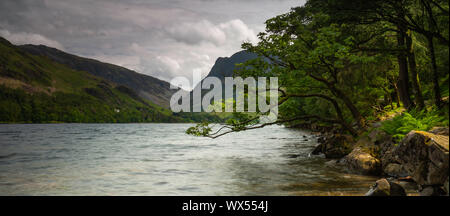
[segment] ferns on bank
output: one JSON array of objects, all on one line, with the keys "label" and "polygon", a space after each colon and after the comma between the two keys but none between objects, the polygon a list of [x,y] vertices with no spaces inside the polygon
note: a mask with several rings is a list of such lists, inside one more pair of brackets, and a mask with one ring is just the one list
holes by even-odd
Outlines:
[{"label": "ferns on bank", "polygon": [[449,122],[448,117],[443,116],[440,110],[436,109],[432,109],[431,111],[424,110],[420,111],[413,110],[409,112],[405,112],[401,115],[396,116],[391,120],[383,121],[381,129],[387,133],[393,136],[394,140],[399,141],[404,138],[405,135],[412,130],[427,131],[436,126],[448,126]]}]

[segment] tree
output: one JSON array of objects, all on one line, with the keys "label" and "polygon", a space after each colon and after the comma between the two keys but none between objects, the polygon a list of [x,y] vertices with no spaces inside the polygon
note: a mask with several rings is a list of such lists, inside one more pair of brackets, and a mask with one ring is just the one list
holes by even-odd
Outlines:
[{"label": "tree", "polygon": [[[392,110],[394,101],[408,109],[426,109],[423,94],[427,95],[432,84],[436,104],[440,103],[439,86],[438,62],[443,60],[448,72],[448,61],[443,58],[436,58],[434,45],[448,46],[448,2],[440,0],[376,0],[372,1],[354,0],[309,0],[304,6],[295,8],[288,13],[280,15],[266,21],[266,31],[259,34],[260,42],[256,44],[244,43],[243,48],[261,57],[247,62],[234,74],[245,77],[276,76],[280,80],[280,117],[278,121],[269,123],[261,123],[257,121],[259,113],[255,116],[238,113],[223,126],[214,132],[207,123],[191,128],[187,133],[215,138],[233,132],[258,128],[273,124],[319,123],[334,126],[338,125],[345,131],[355,136],[365,130],[367,119],[372,119],[388,105]],[[424,59],[424,48],[429,52],[429,59]],[[429,60],[432,70],[423,70]],[[428,46],[422,46],[423,40],[427,41]],[[431,83],[428,77],[432,77]]]},{"label": "tree", "polygon": [[[341,125],[343,129],[356,136],[358,132],[347,119],[352,119],[360,131],[365,129],[365,120],[354,100],[360,95],[353,95],[353,86],[347,85],[345,77],[350,73],[362,73],[364,67],[368,65],[373,66],[381,61],[376,54],[369,52],[362,52],[357,49],[363,42],[356,40],[355,36],[342,31],[349,27],[330,22],[329,16],[322,13],[311,13],[311,8],[305,7],[300,7],[294,9],[289,13],[270,19],[266,22],[266,32],[259,34],[260,42],[255,45],[248,43],[243,43],[243,48],[251,52],[258,54],[261,58],[249,61],[244,65],[242,70],[237,71],[237,75],[245,77],[250,76],[278,76],[281,85],[279,89],[281,94],[279,106],[289,106],[289,100],[296,98],[307,98],[314,101],[325,100],[334,109],[324,115],[316,115],[317,110],[303,110],[291,115],[281,113],[282,117],[277,123],[284,123],[302,120],[307,120]],[[254,123],[253,119],[243,119],[243,121],[236,121],[229,125],[230,129],[234,131],[247,129],[245,124]],[[204,127],[190,130],[191,134],[204,135],[205,131],[211,132]],[[365,39],[367,43],[371,39]]]}]

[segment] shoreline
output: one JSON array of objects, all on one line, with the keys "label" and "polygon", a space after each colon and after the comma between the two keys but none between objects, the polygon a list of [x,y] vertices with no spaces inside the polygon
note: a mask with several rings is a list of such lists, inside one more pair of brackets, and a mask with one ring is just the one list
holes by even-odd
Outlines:
[{"label": "shoreline", "polygon": [[[319,144],[311,153],[313,155],[323,154],[330,164],[338,165],[344,167],[346,173],[358,174],[366,176],[371,176],[379,178],[366,194],[359,195],[373,195],[374,191],[379,194],[390,196],[402,195],[407,196],[448,195],[448,143],[449,127],[436,127],[427,132],[417,131],[411,131],[399,142],[395,142],[392,136],[379,129],[380,126],[379,121],[371,124],[368,129],[369,133],[365,134],[360,134],[357,138],[337,132],[334,128],[328,127],[318,127],[314,125],[298,125],[292,128],[297,128],[307,130],[316,137]],[[432,186],[427,182],[427,178],[423,179],[417,175],[417,170],[423,168],[410,165],[409,160],[417,160],[417,163],[424,163],[429,164],[428,160],[437,160],[432,157],[440,157],[439,159],[445,161],[438,168],[443,172],[438,180],[431,180]],[[428,149],[438,145],[439,150],[437,154],[442,156],[435,156],[430,153],[429,158],[410,158],[399,162],[392,158],[407,157],[409,151],[416,151],[403,146],[413,146],[417,148]],[[421,171],[427,172],[428,180],[437,173],[431,168],[426,168]],[[381,182],[387,182],[388,186],[388,192],[379,190]],[[398,187],[399,191],[392,192],[392,187]]]}]

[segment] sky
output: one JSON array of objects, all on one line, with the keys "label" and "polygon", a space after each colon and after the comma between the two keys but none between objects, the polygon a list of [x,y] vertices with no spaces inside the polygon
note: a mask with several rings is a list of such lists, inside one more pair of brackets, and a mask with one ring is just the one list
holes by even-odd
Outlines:
[{"label": "sky", "polygon": [[122,66],[167,81],[178,76],[184,76],[192,80],[192,72],[200,72],[205,77],[218,57],[227,57],[241,50],[241,43],[245,41],[258,42],[257,33],[265,30],[264,21],[274,16],[288,12],[293,7],[303,5],[305,0],[119,0],[0,0],[0,35],[15,44],[41,44],[57,48],[70,53]]}]

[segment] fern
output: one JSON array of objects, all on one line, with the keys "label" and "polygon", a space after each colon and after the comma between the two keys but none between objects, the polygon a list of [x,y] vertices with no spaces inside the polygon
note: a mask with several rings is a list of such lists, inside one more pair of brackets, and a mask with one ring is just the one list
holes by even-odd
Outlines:
[{"label": "fern", "polygon": [[381,129],[387,133],[393,136],[394,140],[399,141],[404,138],[404,136],[412,130],[426,131],[430,130],[433,126],[443,126],[448,125],[448,121],[444,116],[440,115],[438,110],[433,110],[429,112],[425,111],[427,110],[419,111],[413,110],[409,112],[405,112],[401,115],[395,117],[391,120],[386,121],[382,122],[382,126]]}]

